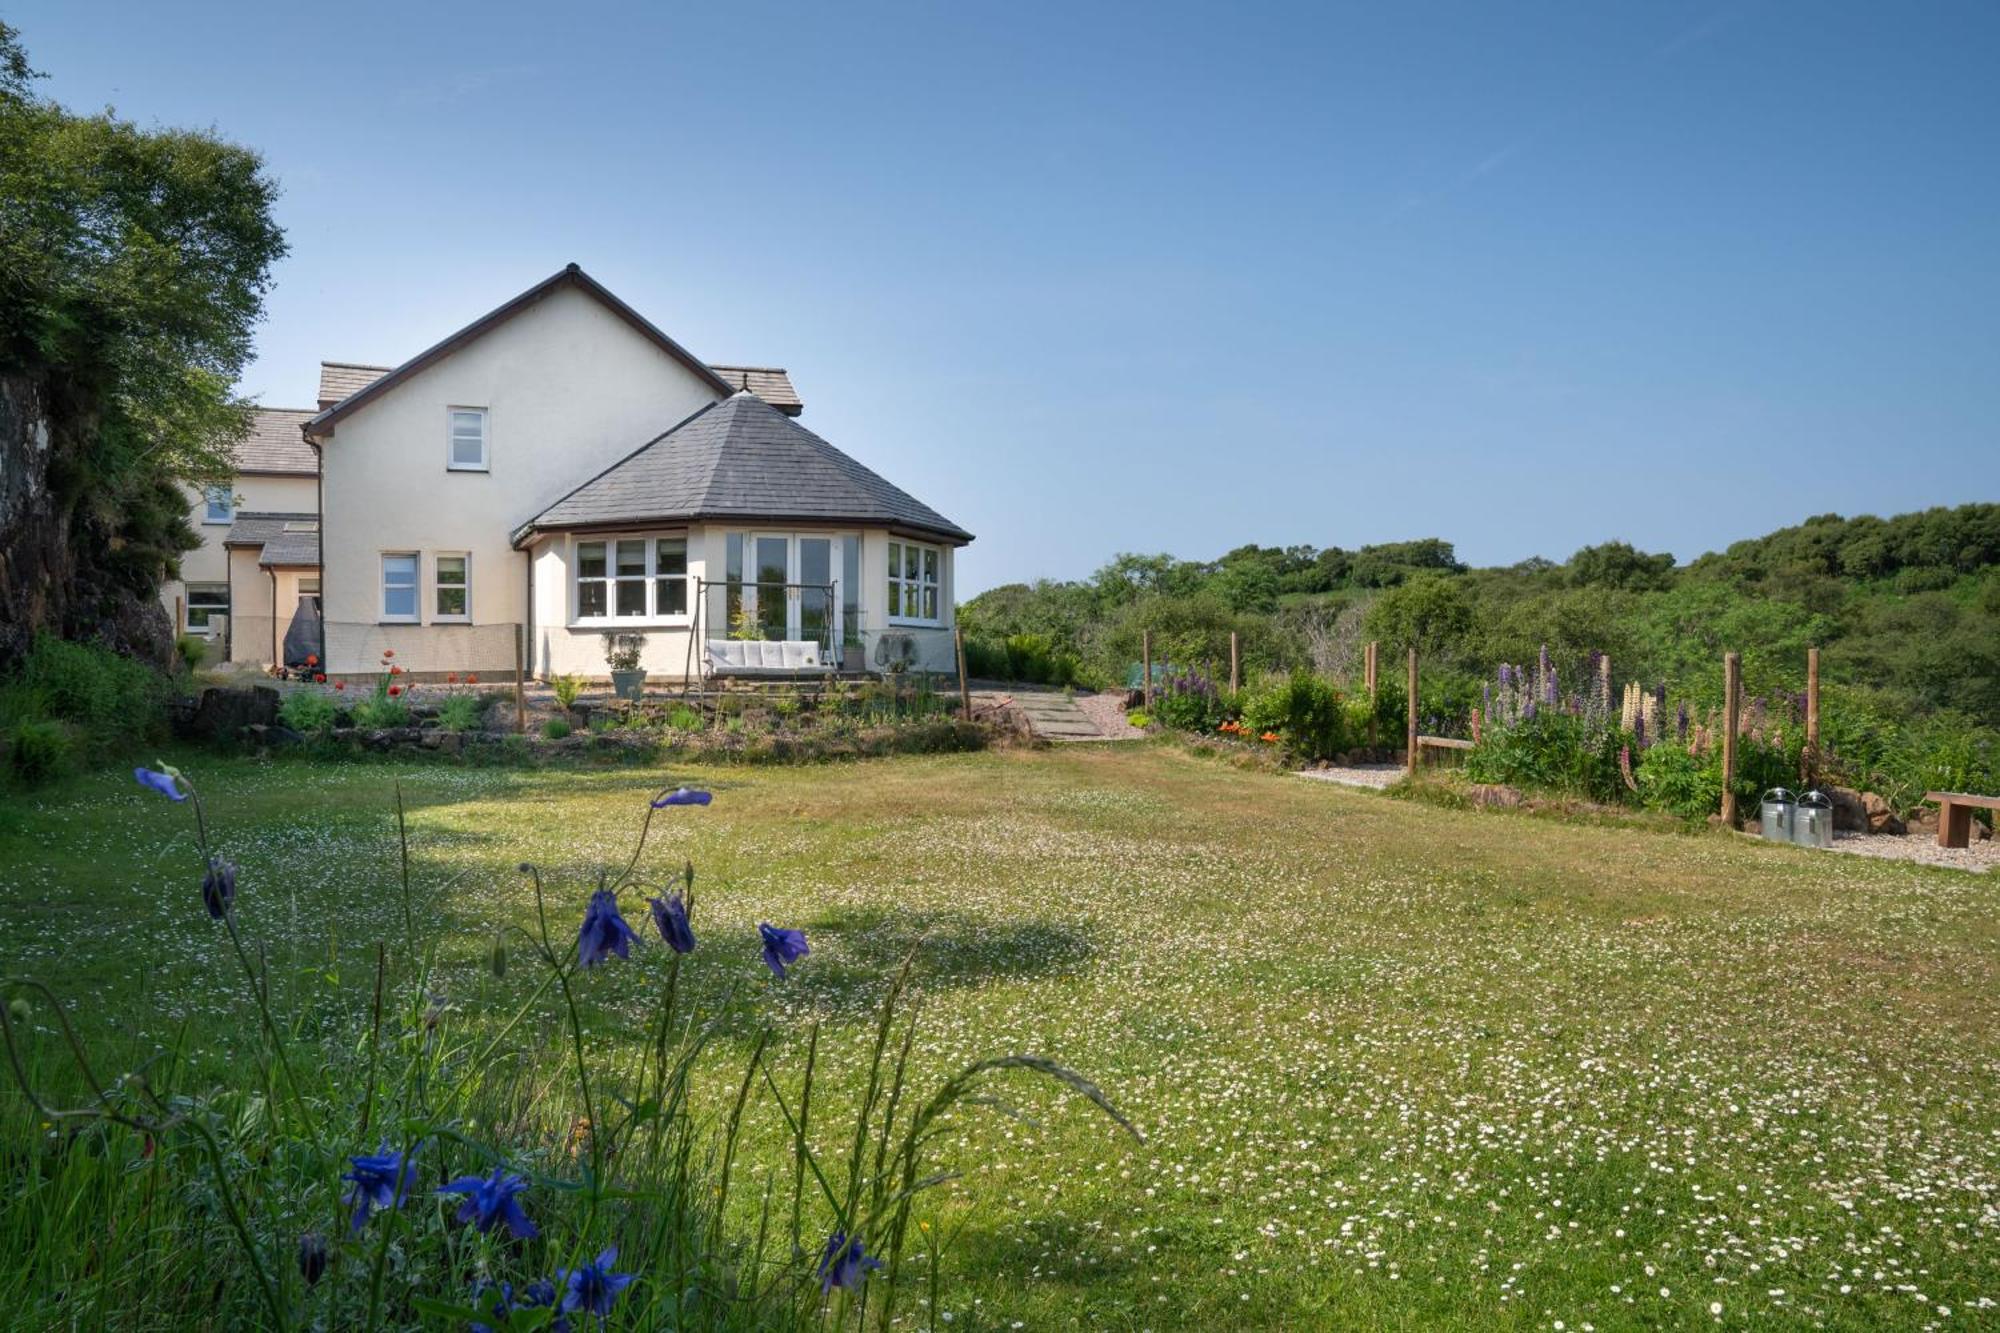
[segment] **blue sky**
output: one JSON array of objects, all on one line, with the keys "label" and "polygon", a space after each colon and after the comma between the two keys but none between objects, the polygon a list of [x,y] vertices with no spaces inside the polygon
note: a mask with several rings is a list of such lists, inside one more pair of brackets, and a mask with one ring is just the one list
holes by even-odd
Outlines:
[{"label": "blue sky", "polygon": [[212,126],[266,154],[291,243],[243,389],[273,406],[310,403],[319,358],[398,361],[573,259],[702,356],[789,366],[815,429],[981,536],[959,565],[962,593],[1018,578],[1082,576],[1121,549],[1209,558],[1243,542],[1343,545],[1439,534],[1475,563],[1502,563],[1616,537],[1684,558],[1819,512],[1887,512],[2000,497],[2000,7],[1988,3],[1848,4],[973,5],[564,5],[555,17],[506,4],[134,5],[18,0],[8,9],[53,97],[149,122]]}]

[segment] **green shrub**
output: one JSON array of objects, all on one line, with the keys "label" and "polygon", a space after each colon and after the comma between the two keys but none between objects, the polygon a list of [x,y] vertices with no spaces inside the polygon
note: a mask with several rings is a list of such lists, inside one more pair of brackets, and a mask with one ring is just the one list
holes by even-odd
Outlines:
[{"label": "green shrub", "polygon": [[68,728],[58,722],[23,718],[12,727],[9,737],[9,765],[15,777],[24,785],[35,786],[52,780],[70,767],[75,757],[75,746]]},{"label": "green shrub", "polygon": [[677,731],[692,732],[700,730],[704,723],[701,712],[685,704],[678,704],[671,709],[666,718],[668,727]]},{"label": "green shrub", "polygon": [[1294,756],[1313,761],[1329,759],[1351,747],[1341,695],[1332,683],[1304,668],[1245,693],[1241,706],[1242,721],[1255,733],[1275,732]]},{"label": "green shrub", "polygon": [[1211,732],[1227,715],[1226,702],[1213,682],[1195,672],[1184,672],[1166,678],[1154,692],[1151,712],[1153,719],[1170,728],[1199,733]]},{"label": "green shrub", "polygon": [[286,695],[279,708],[279,721],[292,730],[308,736],[322,734],[332,729],[338,711],[334,703],[323,694],[312,690],[296,690]]},{"label": "green shrub", "polygon": [[474,696],[460,694],[448,696],[440,706],[438,717],[439,727],[452,732],[467,732],[481,728],[485,706],[484,701]]},{"label": "green shrub", "polygon": [[572,728],[568,721],[559,717],[552,717],[545,721],[540,732],[546,740],[560,740],[570,735]]},{"label": "green shrub", "polygon": [[1125,715],[1128,725],[1142,729],[1152,725],[1153,717],[1143,709],[1129,709]]},{"label": "green shrub", "polygon": [[362,701],[354,706],[352,714],[357,727],[373,730],[393,729],[409,725],[410,715],[407,705],[398,698],[383,694]]},{"label": "green shrub", "polygon": [[1627,797],[1619,762],[1620,750],[1630,739],[1601,720],[1548,709],[1510,725],[1487,727],[1478,746],[1466,754],[1465,775],[1471,781],[1568,794],[1602,802],[1621,802]]},{"label": "green shrub", "polygon": [[572,709],[581,692],[583,683],[581,678],[571,674],[555,676],[550,683],[555,702],[567,713]]},{"label": "green shrub", "polygon": [[43,635],[36,638],[13,679],[0,692],[0,725],[10,726],[24,720],[51,720],[72,724],[71,740],[90,756],[105,756],[138,744],[159,739],[165,733],[165,704],[169,691],[167,679],[142,663],[93,644],[81,644]]},{"label": "green shrub", "polygon": [[184,671],[191,673],[201,667],[206,660],[209,650],[209,641],[203,636],[191,634],[182,634],[176,638],[176,650]]},{"label": "green shrub", "polygon": [[1678,744],[1664,742],[1646,750],[1634,771],[1641,804],[1648,809],[1669,813],[1691,820],[1701,820],[1719,811],[1722,788],[1720,766]]},{"label": "green shrub", "polygon": [[593,736],[603,736],[614,730],[617,725],[617,720],[608,713],[596,712],[589,719],[588,728]]}]

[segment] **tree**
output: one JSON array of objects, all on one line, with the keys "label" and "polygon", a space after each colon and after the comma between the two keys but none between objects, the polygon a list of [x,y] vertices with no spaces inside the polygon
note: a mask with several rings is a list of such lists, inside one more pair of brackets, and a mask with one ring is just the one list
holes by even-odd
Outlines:
[{"label": "tree", "polygon": [[1622,541],[1613,541],[1604,544],[1582,548],[1572,556],[1566,568],[1568,582],[1575,587],[1601,587],[1631,591],[1657,591],[1672,586],[1675,558],[1669,553],[1647,554]]},{"label": "tree", "polygon": [[1399,652],[1414,646],[1422,657],[1453,661],[1469,653],[1474,617],[1473,606],[1460,579],[1424,572],[1385,592],[1372,603],[1364,621],[1368,636]]},{"label": "tree", "polygon": [[202,132],[139,128],[110,114],[80,116],[31,95],[32,72],[15,30],[0,23],[0,480],[0,668],[41,631],[103,639],[115,648],[165,661],[172,637],[156,591],[195,539],[181,485],[228,476],[231,447],[248,429],[250,404],[231,389],[250,351],[273,264],[286,247],[270,211],[276,190],[255,153]]}]

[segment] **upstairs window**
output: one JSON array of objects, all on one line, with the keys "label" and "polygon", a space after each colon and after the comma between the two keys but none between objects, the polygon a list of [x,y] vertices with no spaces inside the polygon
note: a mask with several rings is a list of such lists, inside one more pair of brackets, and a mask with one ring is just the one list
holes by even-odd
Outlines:
[{"label": "upstairs window", "polygon": [[483,408],[455,408],[449,410],[448,466],[449,470],[488,471],[487,428],[487,410]]},{"label": "upstairs window", "polygon": [[941,556],[939,547],[893,540],[888,543],[888,617],[893,621],[936,622],[939,618],[939,584]]},{"label": "upstairs window", "polygon": [[418,584],[419,556],[413,552],[401,553],[385,553],[382,557],[382,620],[396,622],[416,622],[418,618]]},{"label": "upstairs window", "polygon": [[208,524],[226,525],[233,523],[235,508],[235,496],[231,487],[227,485],[208,486],[204,492],[205,508],[204,522]]}]

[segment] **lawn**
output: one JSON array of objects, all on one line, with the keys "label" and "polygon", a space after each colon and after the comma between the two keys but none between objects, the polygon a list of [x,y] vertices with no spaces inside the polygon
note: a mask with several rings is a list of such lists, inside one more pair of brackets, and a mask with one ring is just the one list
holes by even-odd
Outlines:
[{"label": "lawn", "polygon": [[[2000,880],[1764,846],[1729,836],[1566,824],[1523,814],[1448,811],[1143,746],[1006,752],[816,767],[540,773],[182,758],[207,791],[217,838],[242,863],[241,915],[273,948],[274,999],[335,974],[363,1006],[377,940],[400,941],[391,784],[407,798],[423,932],[444,950],[440,1001],[469,1024],[517,1005],[531,986],[518,968],[496,983],[483,962],[495,927],[534,915],[517,862],[543,864],[573,922],[597,867],[628,855],[646,796],[667,780],[712,786],[711,808],[662,811],[660,864],[692,859],[701,885],[687,985],[713,1000],[754,968],[758,920],[804,928],[813,950],[788,979],[734,997],[750,1016],[710,1053],[736,1069],[765,1022],[780,1083],[797,1080],[808,1024],[821,1021],[816,1105],[852,1101],[873,1039],[871,1006],[906,951],[917,949],[919,1089],[980,1054],[1042,1052],[1089,1075],[1146,1133],[1137,1145],[1077,1098],[1021,1082],[1017,1120],[976,1108],[959,1115],[944,1148],[963,1178],[928,1196],[918,1215],[957,1240],[942,1260],[940,1328],[1629,1328],[1720,1326],[1949,1327],[1993,1321],[2000,1296]],[[144,1049],[186,1018],[209,1069],[256,1047],[255,1015],[226,976],[227,945],[198,905],[186,813],[108,774],[0,807],[0,970],[48,979],[72,999],[84,1032],[107,1049]],[[637,965],[587,974],[584,1002],[616,1041],[643,1042],[654,974]],[[752,1099],[741,1162],[749,1180],[789,1185],[786,1128],[768,1101]],[[538,1040],[552,1063],[563,1049],[553,1008]],[[905,1327],[929,1322],[911,1298]]]}]

